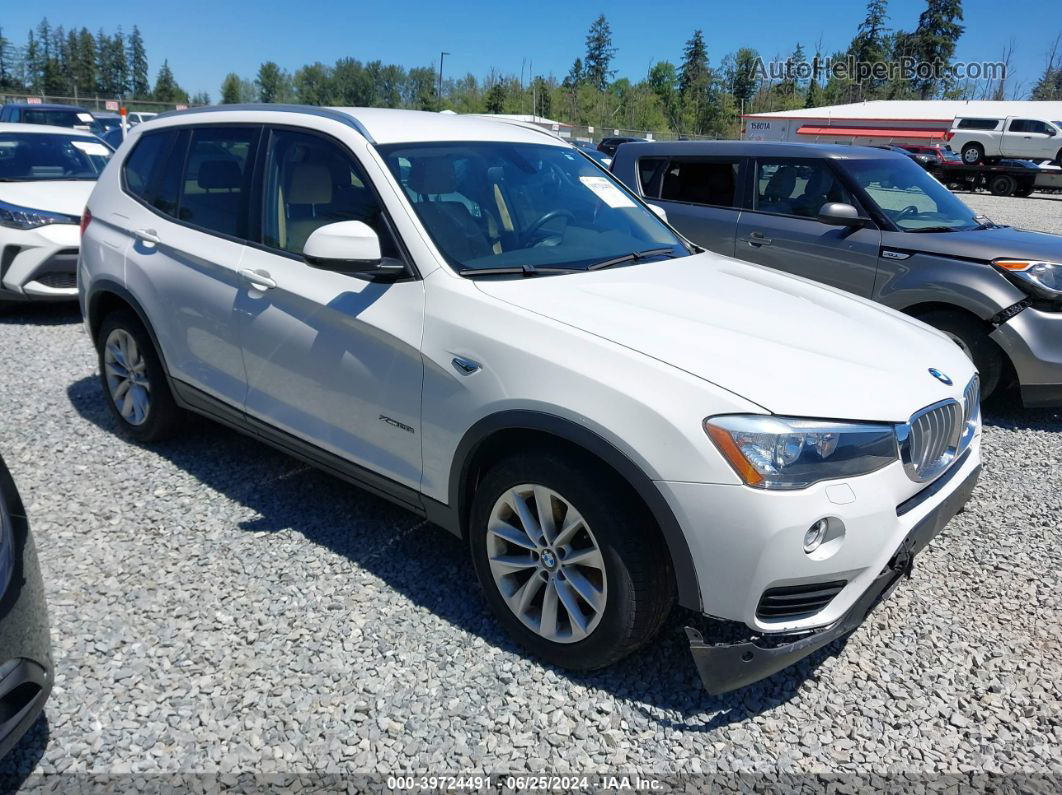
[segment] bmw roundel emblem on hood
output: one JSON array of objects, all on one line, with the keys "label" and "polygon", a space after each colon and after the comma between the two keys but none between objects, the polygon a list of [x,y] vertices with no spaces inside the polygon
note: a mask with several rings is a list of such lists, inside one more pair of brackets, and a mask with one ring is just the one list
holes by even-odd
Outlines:
[{"label": "bmw roundel emblem on hood", "polygon": [[935,368],[929,368],[928,371],[932,376],[946,385],[952,385],[953,383],[952,379],[948,376]]}]

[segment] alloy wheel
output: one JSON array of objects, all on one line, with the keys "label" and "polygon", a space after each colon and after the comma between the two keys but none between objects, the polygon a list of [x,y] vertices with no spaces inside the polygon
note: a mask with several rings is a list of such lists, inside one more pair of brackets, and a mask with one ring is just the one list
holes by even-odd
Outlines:
[{"label": "alloy wheel", "polygon": [[132,335],[123,328],[115,328],[107,337],[104,349],[104,364],[106,381],[111,398],[123,419],[130,424],[136,426],[142,425],[146,421],[151,405],[150,385],[147,374],[147,362]]},{"label": "alloy wheel", "polygon": [[607,582],[603,555],[593,533],[575,506],[554,490],[538,484],[523,484],[511,488],[497,499],[488,521],[486,545],[489,565],[495,586],[513,614],[526,626],[544,639],[558,643],[572,643],[585,639],[595,630],[604,613],[607,596]]}]

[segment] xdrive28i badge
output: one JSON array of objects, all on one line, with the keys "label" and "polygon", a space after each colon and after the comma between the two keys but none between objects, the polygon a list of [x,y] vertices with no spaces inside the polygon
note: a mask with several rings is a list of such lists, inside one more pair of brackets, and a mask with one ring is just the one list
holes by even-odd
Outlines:
[{"label": "xdrive28i badge", "polygon": [[928,371],[936,379],[949,386],[953,384],[952,378],[935,368],[929,368]]}]

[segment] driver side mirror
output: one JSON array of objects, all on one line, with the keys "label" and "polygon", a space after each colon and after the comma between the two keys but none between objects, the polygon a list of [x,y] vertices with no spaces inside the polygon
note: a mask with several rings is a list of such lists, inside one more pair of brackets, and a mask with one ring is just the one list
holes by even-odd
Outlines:
[{"label": "driver side mirror", "polygon": [[867,218],[860,216],[858,210],[850,204],[837,202],[830,202],[823,205],[819,210],[818,219],[820,223],[836,226],[860,227],[869,222]]},{"label": "driver side mirror", "polygon": [[378,234],[370,226],[360,221],[341,221],[319,227],[311,233],[303,248],[303,257],[307,264],[314,268],[348,274],[400,274],[406,271],[405,266],[393,260],[385,260],[382,256]]}]

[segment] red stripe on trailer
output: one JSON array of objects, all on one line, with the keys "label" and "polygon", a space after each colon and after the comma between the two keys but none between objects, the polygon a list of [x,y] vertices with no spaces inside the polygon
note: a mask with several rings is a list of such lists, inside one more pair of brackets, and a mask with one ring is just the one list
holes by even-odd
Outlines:
[{"label": "red stripe on trailer", "polygon": [[824,127],[805,125],[798,129],[797,134],[804,135],[820,135],[892,138],[896,137],[909,138],[923,138],[927,139],[942,138],[946,131],[942,130],[933,130],[898,128],[865,128],[828,126]]}]

